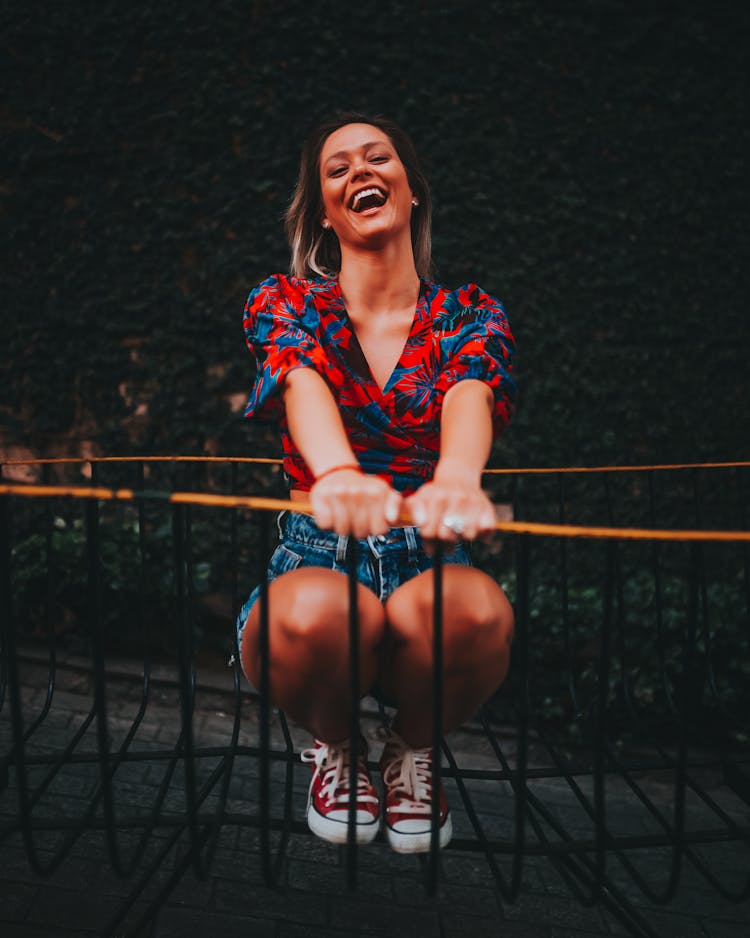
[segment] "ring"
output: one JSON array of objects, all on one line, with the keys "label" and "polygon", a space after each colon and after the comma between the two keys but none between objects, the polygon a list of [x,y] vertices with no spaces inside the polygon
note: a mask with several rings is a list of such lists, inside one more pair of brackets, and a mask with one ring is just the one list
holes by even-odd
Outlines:
[{"label": "ring", "polygon": [[463,516],[456,514],[446,514],[442,520],[442,525],[457,535],[459,535],[465,530],[465,520]]}]

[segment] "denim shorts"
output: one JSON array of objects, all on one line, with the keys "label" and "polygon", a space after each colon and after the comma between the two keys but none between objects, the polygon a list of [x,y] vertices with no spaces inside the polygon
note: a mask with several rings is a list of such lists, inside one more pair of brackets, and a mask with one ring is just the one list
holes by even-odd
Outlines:
[{"label": "denim shorts", "polygon": [[[434,560],[425,552],[417,527],[397,527],[383,535],[371,536],[358,541],[356,568],[358,581],[367,587],[383,602],[401,585],[433,566]],[[284,510],[277,519],[280,541],[271,558],[268,569],[268,581],[271,582],[283,574],[300,567],[320,567],[348,573],[346,558],[349,538],[319,528],[309,516]],[[250,611],[260,595],[261,587],[256,585],[240,611],[236,624],[238,647],[241,647],[242,632]],[[472,562],[467,544],[459,543],[449,552],[443,554],[443,563],[471,566]]]}]

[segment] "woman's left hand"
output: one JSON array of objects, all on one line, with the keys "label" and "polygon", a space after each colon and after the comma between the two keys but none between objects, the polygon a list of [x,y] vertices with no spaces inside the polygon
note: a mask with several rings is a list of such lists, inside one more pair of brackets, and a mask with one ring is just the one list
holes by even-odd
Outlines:
[{"label": "woman's left hand", "polygon": [[405,500],[405,506],[425,541],[439,540],[446,542],[455,542],[461,540],[472,540],[480,535],[494,530],[497,520],[493,504],[481,487],[479,480],[463,467],[451,467],[438,465],[434,479],[420,488],[416,493]]}]

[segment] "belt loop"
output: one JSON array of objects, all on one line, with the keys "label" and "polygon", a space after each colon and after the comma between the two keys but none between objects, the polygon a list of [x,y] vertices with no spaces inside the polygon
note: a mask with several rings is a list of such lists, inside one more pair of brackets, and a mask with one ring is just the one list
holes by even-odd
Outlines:
[{"label": "belt loop", "polygon": [[418,552],[417,528],[410,526],[405,526],[404,529],[406,543],[410,557]]},{"label": "belt loop", "polygon": [[277,516],[276,522],[279,538],[281,540],[283,540],[284,531],[283,524],[283,520],[288,513],[288,510],[282,510]]},{"label": "belt loop", "polygon": [[346,561],[348,541],[349,540],[348,536],[340,535],[339,534],[336,549],[336,562],[343,565]]}]

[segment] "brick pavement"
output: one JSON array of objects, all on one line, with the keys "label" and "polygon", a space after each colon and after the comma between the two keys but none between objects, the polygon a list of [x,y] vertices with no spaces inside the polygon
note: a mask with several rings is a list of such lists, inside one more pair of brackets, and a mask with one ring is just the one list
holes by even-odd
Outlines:
[{"label": "brick pavement", "polygon": [[[475,850],[448,848],[442,855],[439,891],[433,899],[426,894],[424,859],[394,855],[380,840],[358,852],[358,888],[353,894],[346,890],[346,851],[315,839],[296,824],[283,856],[277,889],[265,885],[261,871],[259,831],[250,827],[225,826],[219,839],[205,880],[191,868],[175,876],[175,884],[157,917],[139,931],[136,925],[175,870],[187,842],[183,833],[174,849],[167,849],[172,831],[160,824],[151,832],[133,876],[122,878],[114,871],[103,830],[81,834],[49,877],[32,871],[19,833],[7,837],[0,847],[0,933],[3,938],[81,938],[94,935],[205,936],[275,938],[369,936],[506,936],[510,938],[577,938],[628,935],[625,925],[607,908],[578,901],[548,858],[531,856],[524,863],[522,888],[516,902],[502,899],[484,856]],[[666,907],[648,899],[623,871],[614,878],[649,928],[663,938],[739,938],[749,932],[750,904],[728,902],[688,864],[684,867],[676,895]],[[54,752],[80,727],[91,706],[91,684],[83,663],[72,659],[60,666],[53,704],[43,724],[39,748]],[[197,746],[225,746],[231,731],[233,704],[228,670],[201,673],[193,724]],[[135,743],[140,752],[172,749],[179,735],[179,698],[170,668],[155,669],[151,697]],[[85,812],[97,784],[96,766],[70,762],[57,776],[35,811],[36,816],[75,818]],[[146,758],[119,767],[115,790],[118,815],[149,810],[165,777],[164,760]],[[140,686],[132,680],[133,664],[120,661],[108,674],[110,731],[114,747],[123,739],[138,709]],[[508,837],[513,821],[513,797],[493,781],[468,781],[487,833]],[[549,779],[532,782],[531,789],[568,831],[591,836],[591,826],[564,781]],[[739,892],[748,876],[750,849],[738,843],[699,847],[717,878]],[[239,813],[258,810],[257,760],[244,755],[238,758],[229,783],[227,809]],[[608,822],[615,832],[650,831],[654,822],[632,802],[624,786],[608,784]],[[470,725],[449,737],[448,743],[462,769],[497,766],[482,734]],[[27,659],[22,666],[24,708],[27,718],[40,711],[45,698],[46,668]],[[637,851],[633,857],[639,873],[662,890],[669,872],[669,855],[663,850]],[[458,845],[471,846],[475,836],[452,779],[447,780]],[[66,833],[37,831],[34,840],[39,864],[49,867]],[[114,931],[107,928],[161,848],[166,854]],[[749,811],[728,790],[708,779],[709,790],[731,814],[746,825]],[[258,735],[257,705],[245,698],[239,744],[256,745]],[[295,819],[301,822],[309,768],[296,764],[293,781]],[[185,810],[180,766],[166,791],[165,809]],[[138,830],[118,830],[118,847],[126,864],[139,843]],[[670,787],[656,775],[641,782],[670,811]],[[284,765],[272,766],[274,814],[280,815]],[[14,812],[14,770],[10,770],[10,786],[0,794],[0,819]],[[0,715],[0,753],[5,752],[10,731],[7,701]],[[702,821],[700,799],[692,799],[688,813],[696,825]],[[200,783],[219,760],[205,758],[198,771]],[[80,749],[94,748],[95,720],[88,730]],[[365,701],[365,727],[376,726],[376,713]],[[297,751],[307,743],[304,733],[290,727]],[[498,857],[498,866],[510,877],[510,857]],[[211,793],[202,808],[209,811],[217,802]],[[276,720],[273,740],[280,739]],[[505,745],[512,752],[512,735]]]}]

